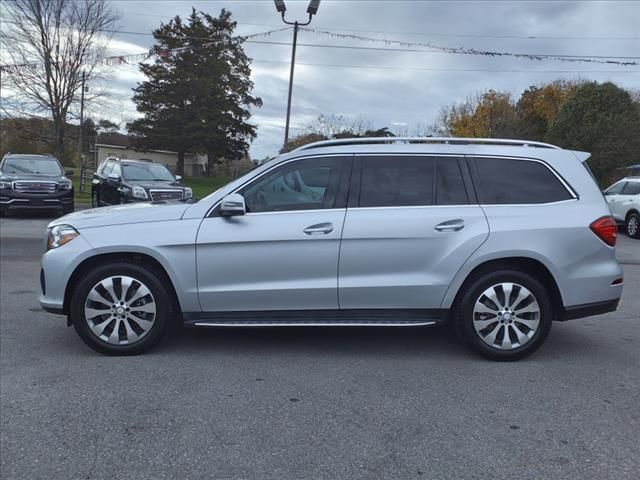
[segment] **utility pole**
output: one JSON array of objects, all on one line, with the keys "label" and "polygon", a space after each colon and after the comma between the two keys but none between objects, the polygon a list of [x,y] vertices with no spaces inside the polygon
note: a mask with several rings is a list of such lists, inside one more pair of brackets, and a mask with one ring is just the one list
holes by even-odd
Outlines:
[{"label": "utility pole", "polygon": [[81,93],[80,116],[80,124],[78,146],[79,162],[79,166],[82,167],[84,163],[82,155],[83,141],[83,131],[84,109],[84,104],[85,82],[85,73],[83,70],[81,78]]},{"label": "utility pole", "polygon": [[310,24],[313,16],[316,14],[321,0],[311,0],[308,5],[307,12],[309,16],[307,21],[303,23],[298,21],[292,22],[286,20],[285,18],[286,6],[284,0],[274,0],[276,9],[281,15],[282,21],[288,25],[293,25],[293,40],[288,92],[287,108],[285,125],[284,142],[284,146],[288,144],[289,137],[290,119],[293,83],[298,30],[300,26],[305,26]]}]

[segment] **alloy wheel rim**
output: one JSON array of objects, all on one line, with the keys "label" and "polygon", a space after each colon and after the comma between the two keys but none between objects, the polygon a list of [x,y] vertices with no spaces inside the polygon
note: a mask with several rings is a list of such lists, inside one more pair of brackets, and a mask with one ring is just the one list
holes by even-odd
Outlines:
[{"label": "alloy wheel rim", "polygon": [[629,219],[627,227],[627,233],[631,236],[633,236],[637,234],[638,228],[638,217],[634,216],[633,216]]},{"label": "alloy wheel rim", "polygon": [[128,276],[110,276],[95,284],[86,297],[84,309],[85,319],[92,333],[101,340],[113,345],[130,345],[139,341],[149,333],[155,323],[157,308],[155,300],[149,288],[138,280]]},{"label": "alloy wheel rim", "polygon": [[473,328],[483,342],[493,348],[504,350],[510,350],[521,347],[529,342],[539,328],[541,313],[539,303],[530,290],[520,284],[508,282],[503,282],[487,288],[479,297],[474,305],[473,316]]}]

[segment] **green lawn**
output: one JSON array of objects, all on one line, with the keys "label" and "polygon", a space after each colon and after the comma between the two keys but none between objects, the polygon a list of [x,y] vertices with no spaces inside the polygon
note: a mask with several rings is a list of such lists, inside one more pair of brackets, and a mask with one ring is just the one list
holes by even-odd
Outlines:
[{"label": "green lawn", "polygon": [[[182,180],[182,184],[192,188],[194,197],[198,199],[202,198],[226,184],[231,180],[229,178],[221,177],[184,177]],[[85,193],[80,193],[80,169],[65,167],[65,169],[70,169],[74,172],[72,178],[74,189],[75,202],[80,203],[91,203],[90,190],[90,185]]]}]

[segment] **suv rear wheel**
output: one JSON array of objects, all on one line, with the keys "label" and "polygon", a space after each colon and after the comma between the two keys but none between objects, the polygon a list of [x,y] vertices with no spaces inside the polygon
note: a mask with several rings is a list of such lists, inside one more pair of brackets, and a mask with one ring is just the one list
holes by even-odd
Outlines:
[{"label": "suv rear wheel", "polygon": [[640,216],[637,212],[632,212],[627,216],[625,224],[625,230],[628,236],[632,238],[640,238]]},{"label": "suv rear wheel", "polygon": [[97,268],[81,280],[75,289],[70,302],[70,313],[74,327],[84,342],[96,351],[111,355],[131,355],[141,353],[149,349],[161,339],[169,322],[173,320],[174,310],[172,296],[164,285],[161,275],[146,266],[130,263],[120,262]]},{"label": "suv rear wheel", "polygon": [[465,288],[454,311],[454,320],[458,332],[471,347],[487,358],[505,361],[521,359],[529,355],[539,348],[546,338],[550,330],[553,316],[549,295],[543,285],[535,278],[521,271],[505,269],[483,274],[475,279]]}]

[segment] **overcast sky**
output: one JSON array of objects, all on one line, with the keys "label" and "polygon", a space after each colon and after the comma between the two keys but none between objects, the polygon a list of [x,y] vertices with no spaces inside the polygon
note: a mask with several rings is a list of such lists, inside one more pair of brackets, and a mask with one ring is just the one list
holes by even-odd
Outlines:
[{"label": "overcast sky", "polygon": [[[442,105],[462,100],[470,94],[490,88],[509,91],[517,96],[528,86],[561,78],[612,81],[624,87],[640,88],[640,66],[620,67],[608,65],[432,53],[322,48],[299,45],[294,84],[292,114],[292,136],[320,114],[332,114],[369,120],[375,128],[432,123]],[[370,1],[323,1],[311,27],[372,37],[477,49],[528,53],[640,57],[640,1],[613,2],[505,1],[484,2]],[[288,43],[283,45],[246,44],[246,51],[253,60],[254,93],[263,98],[264,106],[255,111],[252,120],[258,127],[258,136],[250,149],[253,159],[275,154],[283,140],[292,31],[275,33],[265,40]],[[118,30],[147,33],[175,15],[188,16],[192,7],[217,16],[221,8],[229,9],[238,23],[237,33],[243,35],[261,32],[283,26],[271,0],[247,1],[112,1],[120,16]],[[131,88],[144,79],[135,66],[111,66],[109,88],[112,93],[111,105],[102,112],[92,112],[97,117],[104,116],[123,123],[135,117],[135,107],[131,100]],[[111,54],[142,53],[153,44],[150,35],[114,34],[110,46]],[[332,38],[309,32],[300,32],[298,42],[305,43],[393,48],[377,43]],[[304,19],[307,2],[287,0],[288,19]]]}]

